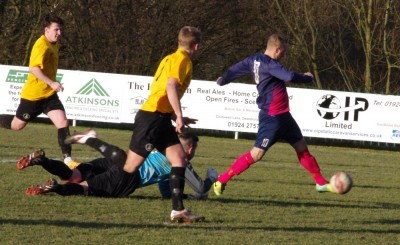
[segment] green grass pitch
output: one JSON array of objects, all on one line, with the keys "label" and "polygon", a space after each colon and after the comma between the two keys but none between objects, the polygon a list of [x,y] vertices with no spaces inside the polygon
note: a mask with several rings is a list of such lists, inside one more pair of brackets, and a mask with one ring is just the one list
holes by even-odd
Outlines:
[{"label": "green grass pitch", "polygon": [[[156,185],[137,190],[127,199],[110,199],[90,197],[63,197],[53,194],[38,196],[27,196],[23,193],[28,186],[44,182],[51,176],[39,167],[30,167],[19,172],[14,165],[22,155],[32,152],[35,148],[44,148],[48,157],[61,158],[54,126],[45,124],[31,124],[18,133],[0,129],[0,236],[1,244],[139,244],[363,244],[400,244],[400,152],[379,150],[319,146],[311,145],[310,150],[318,161],[324,175],[328,178],[337,171],[347,171],[352,177],[354,182],[353,189],[345,195],[316,192],[311,177],[300,165],[294,152],[289,145],[280,142],[271,148],[262,161],[255,164],[242,174],[230,181],[223,195],[217,198],[211,190],[207,200],[199,201],[185,200],[185,207],[206,216],[206,222],[201,223],[172,225],[166,222],[170,213],[171,201],[161,199]],[[196,169],[203,177],[209,165],[221,173],[239,156],[251,148],[253,141],[201,136],[196,158],[191,161]],[[95,128],[100,138],[127,150],[131,134],[130,130]],[[100,155],[96,152],[83,145],[73,145],[74,159],[83,162]],[[83,131],[87,128],[71,126],[71,130]],[[191,193],[190,187],[186,187],[186,192]]]}]

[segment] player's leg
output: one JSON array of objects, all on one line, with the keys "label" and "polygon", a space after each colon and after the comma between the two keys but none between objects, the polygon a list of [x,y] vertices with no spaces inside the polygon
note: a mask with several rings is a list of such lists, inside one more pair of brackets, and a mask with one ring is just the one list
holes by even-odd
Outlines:
[{"label": "player's leg", "polygon": [[304,169],[306,169],[312,176],[317,184],[322,185],[326,184],[327,182],[321,173],[320,168],[314,156],[310,153],[305,141],[304,138],[303,138],[298,141],[292,145],[296,152],[300,163]]},{"label": "player's leg", "polygon": [[3,128],[7,129],[11,129],[11,124],[13,120],[14,116],[12,115],[1,114],[0,117],[0,127]]},{"label": "player's leg", "polygon": [[60,184],[55,188],[52,191],[58,194],[63,196],[80,195],[87,195],[87,191],[85,189],[81,184],[75,183],[65,183],[67,184],[60,185]]},{"label": "player's leg", "polygon": [[[72,170],[62,162],[57,160],[46,158],[41,164],[42,167],[47,171],[53,175],[54,175],[58,176],[61,179],[65,181],[69,181],[73,175],[73,170]],[[76,179],[76,178],[77,177],[73,178]]]},{"label": "player's leg", "polygon": [[172,196],[172,209],[178,211],[184,210],[183,200],[183,196],[185,181],[185,172],[187,163],[185,160],[185,154],[183,150],[182,146],[180,143],[173,145],[166,148],[165,153],[168,160],[172,166],[171,172],[169,178],[170,187]]},{"label": "player's leg", "polygon": [[302,139],[292,145],[296,152],[300,163],[303,167],[305,169],[310,173],[314,180],[316,184],[316,190],[320,192],[334,192],[332,188],[328,182],[324,177],[321,172],[320,168],[315,158],[309,151],[306,143],[303,137]]},{"label": "player's leg", "polygon": [[72,169],[79,165],[76,161],[72,160],[71,155],[72,150],[71,145],[65,144],[65,139],[70,135],[69,124],[66,115],[64,107],[57,94],[55,94],[50,97],[44,100],[41,105],[43,113],[47,115],[53,123],[57,129],[58,141],[64,160],[64,163],[68,165]]},{"label": "player's leg", "polygon": [[166,157],[172,166],[171,171],[169,177],[169,182],[171,194],[172,207],[171,216],[171,220],[179,222],[181,218],[179,217],[179,213],[185,210],[183,202],[183,195],[185,183],[185,174],[187,162],[186,159],[186,155],[169,117],[160,114],[160,122],[158,128],[151,131],[151,133],[156,140],[157,143],[156,148],[161,152],[165,152]]},{"label": "player's leg", "polygon": [[10,129],[17,131],[24,128],[25,127],[27,123],[19,119],[12,115],[7,115],[4,114],[0,115],[0,126],[1,128]]},{"label": "player's leg", "polygon": [[58,110],[52,110],[48,112],[47,111],[47,115],[53,123],[57,129],[58,141],[61,151],[63,156],[66,161],[65,163],[72,160],[71,157],[71,153],[72,149],[70,145],[66,144],[65,143],[65,139],[69,136],[70,136],[69,124],[64,111],[60,110],[56,109]]},{"label": "player's leg", "polygon": [[16,117],[14,117],[11,123],[11,129],[15,131],[18,131],[23,129],[28,123],[27,121],[24,121]]},{"label": "player's leg", "polygon": [[33,153],[26,155],[19,159],[17,163],[17,169],[21,170],[31,166],[35,166],[35,165],[43,167],[44,169],[53,175],[55,175],[59,177],[64,180],[68,181],[72,176],[73,175],[73,171],[66,166],[63,162],[45,157],[45,153],[43,150],[39,149],[33,152]]},{"label": "player's leg", "polygon": [[[97,134],[95,130],[90,129],[85,131],[84,132],[76,133],[67,137],[66,138],[64,142],[66,143],[64,144],[86,144],[87,140],[90,138],[97,138]],[[101,151],[95,146],[90,146],[92,147],[99,151]]]},{"label": "player's leg", "polygon": [[169,183],[171,192],[172,208],[171,214],[170,216],[171,222],[175,222],[179,223],[183,222],[185,223],[196,222],[200,222],[205,220],[205,216],[194,214],[190,211],[184,208],[183,200],[183,196],[185,183],[185,175],[186,167],[187,163],[185,159],[185,153],[180,143],[169,147],[165,150],[167,159],[169,160],[172,165],[172,167],[169,179]]},{"label": "player's leg", "polygon": [[165,152],[166,157],[172,166],[169,178],[169,182],[171,194],[172,208],[170,218],[171,222],[197,222],[205,220],[204,216],[194,214],[184,208],[183,199],[183,195],[185,183],[185,174],[187,163],[186,154],[179,139],[174,127],[171,122],[171,116],[167,114],[153,113],[154,123],[154,127],[150,128],[148,135],[151,140],[152,138],[156,148],[161,152]]},{"label": "player's leg", "polygon": [[47,181],[43,184],[37,185],[33,185],[26,189],[25,193],[27,194],[25,195],[38,195],[53,192],[63,196],[78,195],[84,195],[85,191],[84,187],[79,184],[75,183],[72,183],[60,184],[53,178],[49,178],[51,179]]},{"label": "player's leg", "polygon": [[[232,177],[236,175],[236,176],[239,175],[247,169],[254,163],[261,159],[265,152],[261,149],[256,147],[253,147],[253,149],[238,157],[232,165],[223,173],[219,176],[218,181],[224,184],[226,184]],[[253,155],[257,156],[257,158],[253,157]]]},{"label": "player's leg", "polygon": [[142,156],[131,150],[128,150],[127,158],[123,167],[123,170],[129,173],[133,173],[137,171],[143,163],[145,159],[146,158]]},{"label": "player's leg", "polygon": [[18,170],[21,170],[31,166],[37,165],[41,165],[41,162],[44,161],[45,157],[45,152],[41,149],[37,149],[32,153],[25,155],[19,159],[16,166]]},{"label": "player's leg", "polygon": [[[227,183],[232,177],[240,175],[240,174],[246,170],[254,163],[260,160],[265,153],[265,151],[259,148],[255,147],[253,147],[253,149],[238,157],[232,165],[223,173],[218,176],[218,180],[214,183],[214,191],[217,196],[221,195],[225,189]],[[258,157],[253,157],[252,155],[256,156]]]},{"label": "player's leg", "polygon": [[154,140],[157,136],[158,123],[160,119],[156,113],[148,112],[139,110],[135,116],[134,131],[131,137],[129,148],[127,155],[127,159],[123,167],[124,171],[128,173],[132,173],[136,172],[143,163],[146,158],[151,152],[154,148]]},{"label": "player's leg", "polygon": [[116,164],[123,166],[125,163],[127,156],[125,152],[120,148],[116,146],[110,144],[102,140],[97,138],[97,134],[94,130],[90,129],[84,132],[72,135],[66,138],[65,143],[68,144],[78,143],[81,144],[85,144],[96,150],[102,154],[105,158],[109,159]]},{"label": "player's leg", "polygon": [[53,191],[58,185],[57,181],[53,178],[51,178],[43,184],[35,185],[33,185],[29,187],[25,190],[25,194],[28,195],[38,195],[47,193]]},{"label": "player's leg", "polygon": [[16,131],[22,130],[28,123],[29,122],[37,117],[41,112],[39,106],[38,107],[39,102],[35,101],[31,101],[24,99],[20,99],[20,103],[17,109],[16,114],[15,116],[9,115],[0,115],[0,127],[13,130]]},{"label": "player's leg", "polygon": [[214,191],[217,196],[222,194],[228,181],[234,176],[240,175],[241,173],[245,171],[253,164],[258,161],[262,159],[268,149],[276,142],[279,137],[279,133],[278,135],[280,125],[279,118],[275,117],[271,117],[264,112],[260,110],[259,117],[259,127],[257,135],[254,146],[251,150],[242,155],[238,157],[232,165],[223,173],[218,177],[218,181],[214,182]]},{"label": "player's leg", "polygon": [[89,192],[97,196],[125,197],[134,192],[136,188],[138,188],[140,184],[140,175],[138,170],[148,155],[153,149],[153,147],[148,147],[151,143],[147,141],[146,137],[143,137],[143,133],[147,130],[142,127],[136,127],[135,132],[132,136],[127,156],[126,157],[126,161],[121,164],[113,164],[108,171],[87,181],[89,185]]},{"label": "player's leg", "polygon": [[[37,150],[33,153],[28,155],[21,158],[17,164],[17,168],[22,169],[22,165],[25,168],[29,166],[39,165],[41,166],[50,173],[57,176],[66,181],[77,182],[81,182],[81,176],[80,171],[76,169],[72,170],[66,166],[63,162],[56,160],[50,159],[45,157],[44,151]],[[44,194],[50,192],[55,192],[61,195],[71,195],[76,193],[80,194],[80,186],[73,183],[68,183],[64,185],[60,185],[54,178],[52,178],[43,184],[30,186],[25,192],[28,195],[35,195]]]},{"label": "player's leg", "polygon": [[311,175],[316,183],[316,187],[318,191],[329,191],[330,187],[327,181],[322,174],[319,166],[315,158],[309,151],[305,140],[298,125],[290,114],[288,113],[285,120],[286,124],[286,130],[285,128],[283,139],[289,142],[295,150],[300,163],[304,169],[306,169]]}]

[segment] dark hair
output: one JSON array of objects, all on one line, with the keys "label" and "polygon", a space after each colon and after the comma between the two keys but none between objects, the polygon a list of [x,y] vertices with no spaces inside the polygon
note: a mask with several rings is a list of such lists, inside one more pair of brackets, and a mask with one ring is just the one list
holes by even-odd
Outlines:
[{"label": "dark hair", "polygon": [[44,18],[43,23],[43,28],[48,27],[53,23],[58,23],[59,25],[63,27],[64,25],[64,21],[59,17],[53,13],[49,13],[51,14],[47,14]]},{"label": "dark hair", "polygon": [[188,140],[190,139],[194,142],[196,143],[199,142],[199,137],[196,137],[198,136],[190,133],[181,133],[180,135],[179,133],[179,138],[184,140]]}]

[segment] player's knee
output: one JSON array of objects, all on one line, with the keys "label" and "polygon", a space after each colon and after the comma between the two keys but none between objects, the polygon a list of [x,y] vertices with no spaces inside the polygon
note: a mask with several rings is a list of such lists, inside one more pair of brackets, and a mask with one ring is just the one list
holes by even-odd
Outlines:
[{"label": "player's knee", "polygon": [[11,123],[11,125],[10,129],[14,131],[19,131],[23,129],[28,124],[26,123],[21,123],[23,124],[19,123]]},{"label": "player's knee", "polygon": [[307,150],[308,150],[307,145],[307,144],[304,138],[301,138],[301,139],[296,142],[297,143],[292,144],[292,146],[296,151],[297,152],[301,152]]},{"label": "player's knee", "polygon": [[121,149],[117,147],[113,147],[111,150],[111,158],[114,163],[123,166],[121,165],[125,164],[127,157],[126,152]]},{"label": "player's knee", "polygon": [[258,148],[253,148],[250,152],[250,157],[248,161],[249,163],[250,164],[260,161],[263,157],[265,155],[266,151],[263,150]]},{"label": "player's knee", "polygon": [[179,188],[173,188],[172,191],[172,195],[177,196],[182,194],[182,190]]},{"label": "player's knee", "polygon": [[172,181],[173,182],[180,181],[184,179],[185,178],[181,178],[183,177],[176,174],[172,174],[168,177],[170,178],[170,183]]},{"label": "player's knee", "polygon": [[123,171],[124,171],[131,174],[137,171],[138,171],[138,170],[140,166],[141,165],[136,165],[132,163],[128,162],[126,162],[123,166]]},{"label": "player's knee", "polygon": [[259,161],[263,158],[264,154],[256,154],[256,155],[252,157],[252,158],[254,162],[258,162]]}]

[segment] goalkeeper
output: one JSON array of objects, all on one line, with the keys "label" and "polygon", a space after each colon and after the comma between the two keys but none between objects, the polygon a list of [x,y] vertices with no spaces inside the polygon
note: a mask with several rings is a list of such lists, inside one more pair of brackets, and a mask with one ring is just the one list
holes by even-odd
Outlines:
[{"label": "goalkeeper", "polygon": [[[67,138],[66,142],[70,144],[75,143],[85,144],[99,151],[104,156],[88,162],[82,163],[76,168],[72,170],[67,167],[63,162],[45,157],[44,150],[37,150],[29,155],[22,157],[17,164],[17,168],[21,170],[29,166],[39,165],[52,174],[56,175],[66,182],[62,185],[52,178],[44,184],[38,185],[33,185],[26,190],[26,195],[35,195],[53,192],[63,196],[74,195],[82,195],[106,197],[126,197],[133,193],[136,189],[157,183],[162,197],[168,199],[171,195],[168,179],[171,171],[171,166],[165,156],[159,152],[152,152],[138,171],[131,174],[125,174],[122,168],[126,159],[126,153],[118,147],[109,144],[97,138],[96,132],[91,129],[83,133],[71,136]],[[202,199],[207,197],[208,192],[212,185],[217,179],[218,173],[209,167],[204,182],[195,171],[190,163],[186,166],[185,176],[186,182],[193,189],[195,193],[191,195],[184,194],[184,198],[195,199]],[[191,134],[180,134],[179,138],[187,156],[188,161],[194,157],[197,146],[198,137]]]}]

